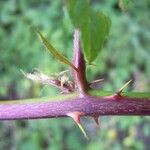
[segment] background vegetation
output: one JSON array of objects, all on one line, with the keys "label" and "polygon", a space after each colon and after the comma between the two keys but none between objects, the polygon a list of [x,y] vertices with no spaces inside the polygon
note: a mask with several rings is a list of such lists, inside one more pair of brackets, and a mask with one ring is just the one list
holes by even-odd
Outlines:
[{"label": "background vegetation", "polygon": [[[64,65],[60,64],[51,57],[41,44],[35,33],[31,27],[38,27],[49,39],[53,45],[64,53],[68,58],[72,58],[72,49],[73,29],[62,0],[29,0],[1,0],[0,3],[0,99],[4,100],[34,97],[39,97],[59,93],[56,89],[46,86],[42,86],[37,83],[33,83],[29,81],[21,74],[20,69],[31,72],[36,68],[47,74],[52,74],[67,69]],[[0,149],[7,150],[34,150],[32,149],[40,150],[44,149],[57,150],[61,149],[68,150],[84,149],[91,150],[109,149],[114,150],[127,149],[140,150],[149,149],[150,145],[150,117],[108,117],[101,117],[101,128],[97,130],[92,120],[82,119],[83,123],[88,131],[90,140],[86,141],[79,130],[70,118],[27,121],[10,121],[0,122]],[[100,1],[93,0],[91,4],[94,9],[101,10],[111,18],[112,22],[111,30],[109,38],[102,51],[95,62],[96,67],[88,66],[87,73],[89,80],[102,78],[106,79],[99,87],[104,90],[114,91],[121,87],[128,79],[133,79],[134,83],[130,86],[128,90],[137,91],[150,91],[150,58],[149,60],[150,53],[149,46],[150,34],[149,29],[150,23],[149,19],[150,15],[149,11],[150,3],[148,0],[138,1],[132,1],[123,13],[118,6],[118,0],[113,0],[109,1],[105,0]]]}]

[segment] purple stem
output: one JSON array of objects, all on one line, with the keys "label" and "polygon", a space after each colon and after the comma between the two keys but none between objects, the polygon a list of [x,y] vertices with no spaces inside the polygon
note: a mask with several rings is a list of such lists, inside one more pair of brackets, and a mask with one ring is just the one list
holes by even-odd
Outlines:
[{"label": "purple stem", "polygon": [[78,73],[77,71],[73,69],[72,72],[73,78],[78,88],[80,95],[81,96],[86,95],[88,90],[89,90],[89,85],[86,79],[86,67],[85,60],[83,54],[81,50],[80,39],[80,31],[77,29],[75,29],[74,35],[74,39],[73,54],[73,63],[78,70]]},{"label": "purple stem", "polygon": [[66,117],[68,113],[73,112],[80,111],[78,112],[83,112],[84,116],[106,115],[150,115],[150,99],[146,98],[133,98],[123,97],[119,99],[119,100],[114,97],[101,97],[86,96],[82,97],[77,97],[73,99],[64,101],[47,102],[43,102],[23,103],[16,103],[9,104],[5,103],[5,104],[0,103],[0,120],[13,120],[26,119],[45,118],[62,117]]}]

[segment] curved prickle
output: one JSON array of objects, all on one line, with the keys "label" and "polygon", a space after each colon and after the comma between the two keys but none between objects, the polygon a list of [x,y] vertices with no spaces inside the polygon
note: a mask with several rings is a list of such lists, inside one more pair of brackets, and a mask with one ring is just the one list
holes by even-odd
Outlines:
[{"label": "curved prickle", "polygon": [[84,113],[79,111],[75,111],[77,112],[71,112],[66,115],[70,117],[75,121],[75,122],[78,126],[86,138],[87,140],[88,138],[88,137],[85,131],[80,122],[80,118],[83,114],[84,116]]}]

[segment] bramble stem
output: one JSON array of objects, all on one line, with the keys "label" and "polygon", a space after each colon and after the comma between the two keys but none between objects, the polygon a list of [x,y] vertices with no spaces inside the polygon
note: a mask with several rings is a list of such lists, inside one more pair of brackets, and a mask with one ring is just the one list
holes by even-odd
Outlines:
[{"label": "bramble stem", "polygon": [[68,115],[67,114],[76,112],[80,112],[82,115],[80,116],[91,116],[94,118],[99,116],[100,115],[144,115],[150,115],[150,98],[139,98],[137,97],[133,98],[125,96],[122,96],[120,93],[109,96],[99,97],[91,96],[87,93],[90,89],[86,78],[86,66],[84,58],[81,50],[80,41],[80,33],[78,29],[76,29],[74,35],[73,61],[73,63],[78,70],[78,71],[73,69],[72,72],[73,78],[77,86],[79,95],[74,96],[67,99],[63,101],[58,101],[54,100],[52,103],[52,99],[48,101],[32,102],[28,102],[24,101],[24,102],[20,101],[10,102],[12,101],[6,102],[0,102],[0,120],[11,120],[30,119],[45,118],[68,117]]},{"label": "bramble stem", "polygon": [[89,90],[89,86],[86,78],[86,66],[84,57],[81,49],[80,38],[80,31],[77,29],[75,29],[74,34],[74,39],[73,54],[73,62],[74,66],[78,69],[78,72],[74,70],[72,70],[72,72],[73,78],[78,88],[79,92],[81,96],[84,95],[86,95],[88,90]]},{"label": "bramble stem", "polygon": [[99,97],[87,96],[85,97],[77,97],[69,100],[63,101],[59,101],[51,102],[51,100],[46,102],[42,102],[22,103],[12,103],[6,104],[0,103],[0,120],[12,120],[27,119],[44,118],[63,117],[67,117],[67,114],[71,112],[77,112],[75,111],[83,112],[83,116],[114,115],[150,115],[150,99],[148,98],[133,98],[123,97],[119,100],[116,100],[115,97],[105,98],[107,97]]}]

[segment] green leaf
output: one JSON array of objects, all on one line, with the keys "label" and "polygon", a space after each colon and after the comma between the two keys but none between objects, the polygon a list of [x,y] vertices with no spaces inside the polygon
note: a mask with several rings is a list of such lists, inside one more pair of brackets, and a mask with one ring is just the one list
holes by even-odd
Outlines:
[{"label": "green leaf", "polygon": [[70,18],[75,28],[79,28],[81,32],[81,39],[82,47],[86,61],[90,64],[94,61],[100,52],[105,41],[108,35],[110,26],[110,19],[102,13],[100,12],[96,12],[89,8],[90,5],[89,0],[68,0],[67,6]]},{"label": "green leaf", "polygon": [[66,58],[66,57],[59,52],[57,52],[59,51],[55,49],[57,48],[54,48],[42,34],[41,32],[37,31],[37,32],[41,39],[44,45],[53,56],[53,57],[62,62],[68,65],[77,71],[79,70]]},{"label": "green leaf", "polygon": [[88,62],[89,63],[91,64],[96,58],[100,52],[105,41],[108,35],[110,26],[111,23],[109,18],[102,13],[100,12],[91,12],[90,16],[90,20],[89,24],[85,29],[85,26],[82,26],[81,30],[82,36],[82,45],[84,50],[84,54]]},{"label": "green leaf", "polygon": [[67,0],[67,7],[69,14],[71,20],[73,25],[76,27],[74,28],[79,28],[83,25],[87,24],[87,23],[89,19],[89,14],[90,10],[89,5],[89,0]]}]

